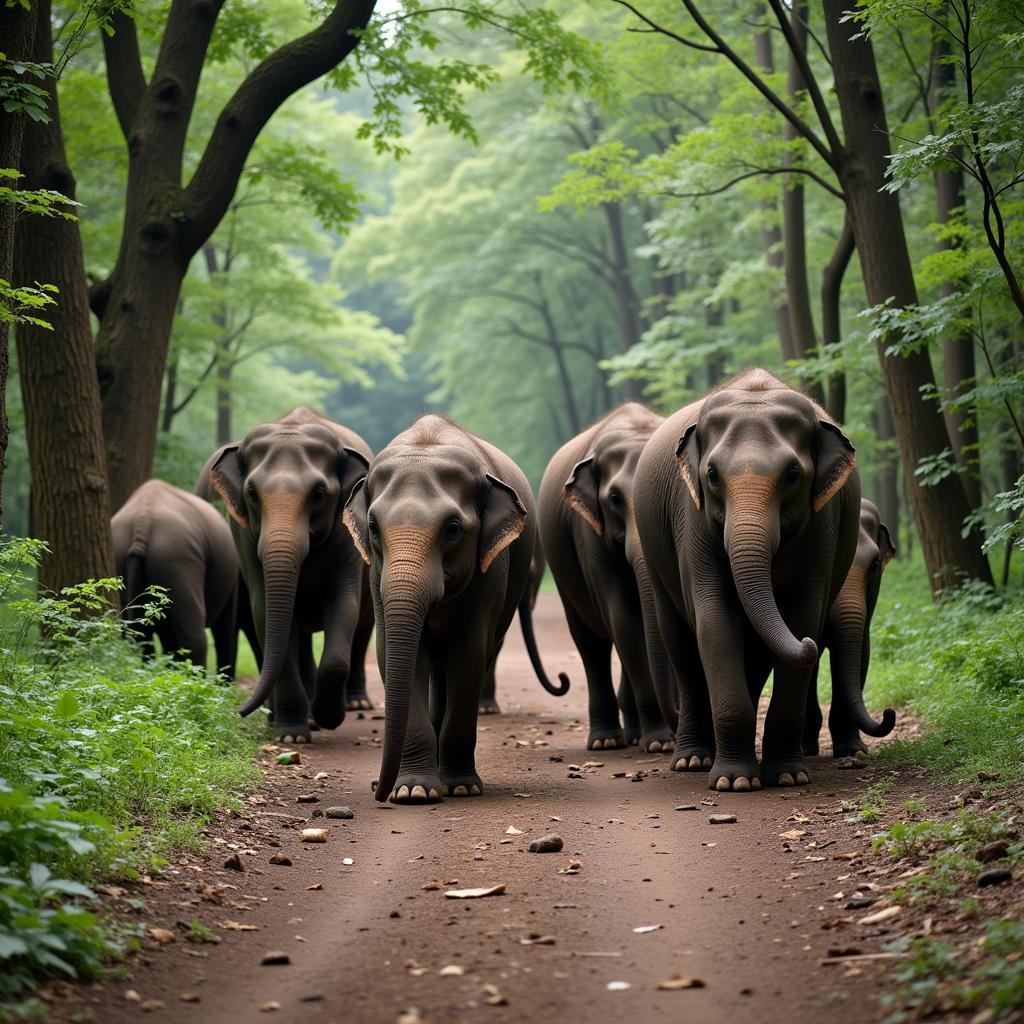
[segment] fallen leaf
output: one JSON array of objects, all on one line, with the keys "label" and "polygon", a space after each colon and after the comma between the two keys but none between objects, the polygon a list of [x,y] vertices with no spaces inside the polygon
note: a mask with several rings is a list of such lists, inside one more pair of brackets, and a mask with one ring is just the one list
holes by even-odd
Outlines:
[{"label": "fallen leaf", "polygon": [[644,934],[656,931],[664,927],[660,924],[639,926],[633,928],[633,932],[637,934]]},{"label": "fallen leaf", "polygon": [[465,973],[465,968],[461,965],[452,964],[444,967],[439,970],[438,974],[443,977],[454,976],[463,976]]},{"label": "fallen leaf", "polygon": [[483,887],[447,890],[445,893],[445,898],[456,899],[473,899],[499,895],[505,893],[506,889],[505,883],[489,887]]},{"label": "fallen leaf", "polygon": [[192,991],[187,991],[180,993],[179,998],[180,1001],[188,1003],[199,1003],[201,999],[200,994]]},{"label": "fallen leaf", "polygon": [[616,980],[607,983],[606,988],[610,991],[623,991],[631,988],[631,983],[626,981]]},{"label": "fallen leaf", "polygon": [[555,937],[551,935],[542,935],[534,933],[520,940],[520,945],[555,945],[556,941]]},{"label": "fallen leaf", "polygon": [[322,883],[315,883],[306,887],[306,891],[319,891],[323,889]]},{"label": "fallen leaf", "polygon": [[677,973],[673,972],[668,978],[661,981],[657,985],[657,989],[667,991],[676,991],[689,989],[704,988],[706,983],[699,978],[685,977]]},{"label": "fallen leaf", "polygon": [[279,1001],[271,1000],[260,1005],[259,1010],[262,1012],[275,1012],[281,1008],[281,1004]]},{"label": "fallen leaf", "polygon": [[484,1001],[487,1005],[496,1006],[502,1006],[509,1005],[508,1000],[498,989],[494,984],[485,984],[483,988],[485,995]]},{"label": "fallen leaf", "polygon": [[514,836],[523,835],[523,831],[518,829],[511,825],[505,830],[505,834]]},{"label": "fallen leaf", "polygon": [[792,829],[779,834],[779,838],[789,841],[796,841],[808,834],[806,830],[796,829]]},{"label": "fallen leaf", "polygon": [[858,923],[862,925],[868,925],[880,923],[890,920],[902,913],[902,906],[898,905],[892,905],[860,919]]},{"label": "fallen leaf", "polygon": [[230,919],[218,922],[218,926],[226,930],[245,931],[255,931],[260,929],[257,925],[242,923]]}]

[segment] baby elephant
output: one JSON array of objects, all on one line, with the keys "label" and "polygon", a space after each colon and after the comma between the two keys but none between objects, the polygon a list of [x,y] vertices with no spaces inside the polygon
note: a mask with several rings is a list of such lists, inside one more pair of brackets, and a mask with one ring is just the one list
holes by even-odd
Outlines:
[{"label": "baby elephant", "polygon": [[[882,573],[896,553],[887,528],[881,521],[878,509],[870,500],[861,499],[859,541],[853,564],[839,593],[830,607],[824,635],[824,645],[829,647],[832,689],[829,723],[834,757],[866,757],[867,748],[860,736],[861,731],[874,738],[888,735],[895,726],[895,711],[886,708],[881,722],[875,722],[868,714],[863,703],[863,692],[870,660],[870,624],[878,598]],[[804,746],[805,754],[817,754],[822,715],[817,700],[816,671],[808,692]]]},{"label": "baby elephant", "polygon": [[537,523],[529,485],[520,468],[502,452],[443,417],[428,414],[395,439],[372,461],[367,477],[353,488],[343,518],[360,553],[369,566],[376,625],[377,661],[385,682],[386,716],[383,757],[375,799],[400,803],[436,802],[443,796],[477,796],[484,789],[475,765],[477,715],[481,689],[527,585]]},{"label": "baby elephant", "polygon": [[238,561],[228,524],[207,502],[164,481],[153,479],[139,486],[111,521],[117,572],[126,581],[123,604],[131,619],[131,607],[147,587],[155,584],[167,589],[171,603],[164,617],[151,625],[135,624],[147,649],[152,652],[153,637],[158,635],[164,652],[204,667],[207,659],[206,627],[212,627],[219,670],[233,679],[235,668]]}]

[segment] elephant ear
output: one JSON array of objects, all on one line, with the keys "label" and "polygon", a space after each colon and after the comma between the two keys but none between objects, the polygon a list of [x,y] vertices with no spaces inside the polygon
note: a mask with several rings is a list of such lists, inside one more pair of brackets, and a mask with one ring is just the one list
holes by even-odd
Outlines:
[{"label": "elephant ear", "polygon": [[820,511],[843,486],[856,467],[855,449],[849,440],[835,424],[826,420],[819,420],[820,427],[817,450],[815,454],[815,472],[812,501],[814,512]]},{"label": "elephant ear", "polygon": [[481,521],[480,550],[480,567],[482,573],[486,573],[496,557],[522,534],[527,521],[527,510],[512,487],[490,474],[486,474],[486,480],[490,484]]},{"label": "elephant ear", "polygon": [[355,483],[345,504],[343,515],[343,522],[348,531],[357,550],[365,563],[369,566],[372,561],[370,553],[370,547],[368,525],[368,500],[365,475]]},{"label": "elephant ear", "polygon": [[878,522],[877,542],[880,554],[880,564],[883,571],[889,563],[896,556],[897,552],[895,547],[891,539],[888,529],[884,523]]},{"label": "elephant ear", "polygon": [[340,450],[337,473],[340,485],[340,492],[343,503],[352,493],[354,488],[358,481],[366,477],[369,467],[369,461],[365,455],[356,449],[344,445]]},{"label": "elephant ear", "polygon": [[703,505],[703,493],[699,475],[700,451],[700,438],[696,422],[687,427],[679,441],[676,451],[676,457],[680,475],[688,489],[697,509],[701,509]]},{"label": "elephant ear", "polygon": [[217,494],[224,500],[228,513],[241,527],[248,527],[249,521],[242,493],[245,472],[239,444],[228,444],[220,450],[210,469],[210,481]]},{"label": "elephant ear", "polygon": [[604,533],[603,519],[598,498],[598,489],[597,466],[595,458],[592,454],[576,464],[564,486],[566,504],[583,518],[599,537]]}]

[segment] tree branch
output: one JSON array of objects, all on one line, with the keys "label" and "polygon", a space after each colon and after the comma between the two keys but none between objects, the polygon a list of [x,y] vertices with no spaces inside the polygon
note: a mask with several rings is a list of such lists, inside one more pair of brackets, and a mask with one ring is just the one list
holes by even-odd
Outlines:
[{"label": "tree branch", "polygon": [[123,11],[117,11],[109,21],[114,34],[101,30],[107,75],[108,88],[117,118],[123,134],[127,141],[146,86],[134,19]]},{"label": "tree branch", "polygon": [[222,110],[193,178],[185,190],[185,201],[191,220],[186,232],[186,255],[190,257],[212,233],[229,206],[247,157],[261,130],[280,105],[300,88],[320,77],[347,57],[356,46],[375,8],[376,0],[338,0],[331,12],[318,27],[280,47],[254,68]]},{"label": "tree branch", "polygon": [[761,176],[769,176],[793,174],[799,174],[810,178],[838,199],[845,201],[844,193],[832,185],[815,172],[807,168],[797,167],[779,167],[775,168],[758,168],[737,176],[717,188],[693,192],[681,192],[670,191],[659,193],[676,198],[702,198],[723,193],[742,181]]}]

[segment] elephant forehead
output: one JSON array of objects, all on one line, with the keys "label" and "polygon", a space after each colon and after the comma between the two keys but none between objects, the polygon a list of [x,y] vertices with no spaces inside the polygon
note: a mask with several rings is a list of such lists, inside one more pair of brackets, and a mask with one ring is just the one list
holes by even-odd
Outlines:
[{"label": "elephant forehead", "polygon": [[462,501],[468,500],[475,494],[482,476],[474,459],[466,452],[453,446],[430,446],[425,448],[411,447],[385,450],[374,462],[369,475],[368,484],[374,499],[386,492],[418,492],[427,495],[448,494]]},{"label": "elephant forehead", "polygon": [[306,426],[268,429],[254,428],[242,443],[246,464],[251,468],[266,462],[280,462],[296,465],[319,465],[332,464],[338,454],[338,443],[332,432],[322,426],[311,424]]},{"label": "elephant forehead", "polygon": [[704,408],[699,425],[702,447],[707,448],[718,442],[726,442],[730,447],[741,443],[773,447],[781,440],[795,447],[809,450],[814,438],[814,422],[808,411],[787,403],[754,399],[748,401],[720,403]]}]

